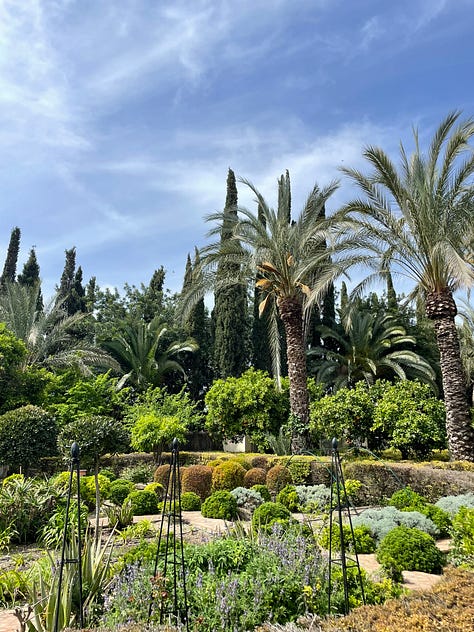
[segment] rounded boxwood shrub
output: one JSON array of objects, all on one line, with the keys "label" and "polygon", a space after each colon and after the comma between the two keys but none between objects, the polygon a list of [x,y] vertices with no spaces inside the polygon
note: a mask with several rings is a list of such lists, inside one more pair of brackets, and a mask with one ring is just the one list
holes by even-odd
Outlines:
[{"label": "rounded boxwood shrub", "polygon": [[[92,510],[95,506],[96,499],[95,478],[92,474],[89,476],[84,476],[80,478],[80,484],[81,498],[88,506]],[[107,477],[99,473],[98,475],[99,493],[101,499],[108,499],[110,491],[111,483]]]},{"label": "rounded boxwood shrub", "polygon": [[198,495],[202,501],[211,495],[212,478],[213,468],[205,465],[192,465],[187,467],[183,473],[181,487],[183,492],[192,492]]},{"label": "rounded boxwood shrub", "polygon": [[388,502],[388,505],[393,506],[400,510],[408,508],[414,508],[411,510],[419,510],[419,507],[422,507],[428,503],[427,499],[413,490],[408,485],[406,487],[393,493]]},{"label": "rounded boxwood shrub", "polygon": [[125,479],[117,479],[111,482],[109,493],[109,500],[113,503],[117,505],[122,505],[126,497],[128,496],[130,492],[134,491],[135,487],[132,482]]},{"label": "rounded boxwood shrub", "polygon": [[262,485],[256,484],[258,485],[252,485],[251,490],[258,492],[262,497],[265,502],[267,502],[271,501],[271,495],[266,485]]},{"label": "rounded boxwood shrub", "polygon": [[126,498],[124,502],[130,501],[132,506],[133,515],[139,515],[156,514],[158,511],[158,497],[153,491],[135,490],[130,493]]},{"label": "rounded boxwood shrub", "polygon": [[181,493],[181,511],[199,511],[201,508],[201,500],[200,496],[195,493],[191,491]]},{"label": "rounded boxwood shrub", "polygon": [[233,460],[229,460],[218,465],[212,470],[212,490],[214,491],[225,490],[230,491],[235,488],[243,486],[244,478],[246,471],[242,465]]},{"label": "rounded boxwood shrub", "polygon": [[267,473],[266,484],[268,488],[271,493],[276,494],[280,491],[287,485],[292,483],[292,477],[291,473],[288,468],[280,464],[275,464]]},{"label": "rounded boxwood shrub", "polygon": [[262,468],[258,467],[253,467],[245,473],[244,480],[244,487],[250,488],[258,484],[263,486],[266,482],[266,470]]},{"label": "rounded boxwood shrub", "polygon": [[[343,528],[344,543],[347,550],[354,552],[354,540],[356,549],[358,554],[364,554],[373,553],[376,549],[376,543],[368,527],[362,525],[353,529],[354,535],[353,539],[350,525],[344,523]],[[339,526],[334,523],[332,533],[332,549],[336,551],[341,551],[341,540]],[[322,547],[329,550],[329,528],[328,526],[323,529],[319,540]]]},{"label": "rounded boxwood shrub", "polygon": [[165,490],[167,488],[170,471],[170,465],[166,464],[158,466],[155,470],[153,478],[154,482],[160,483]]},{"label": "rounded boxwood shrub", "polygon": [[435,541],[430,535],[415,528],[410,528],[403,526],[398,526],[388,533],[381,541],[377,550],[377,561],[385,568],[389,570],[394,567],[402,570],[419,571],[429,573],[441,573],[445,557],[443,553],[437,548]]},{"label": "rounded boxwood shrub", "polygon": [[237,515],[237,504],[235,499],[229,491],[221,490],[215,492],[205,500],[201,507],[201,512],[204,517],[211,518],[218,518],[228,520],[233,520]]},{"label": "rounded boxwood shrub", "polygon": [[254,468],[258,468],[263,469],[266,471],[271,468],[270,467],[269,462],[267,457],[263,455],[255,455],[251,460],[251,467]]},{"label": "rounded boxwood shrub", "polygon": [[277,494],[276,501],[283,505],[291,512],[296,512],[299,507],[299,498],[298,494],[294,485],[287,485]]},{"label": "rounded boxwood shrub", "polygon": [[159,501],[163,498],[164,490],[163,486],[159,483],[155,482],[151,483],[150,483],[145,486],[144,491],[150,491],[156,494],[156,495]]},{"label": "rounded boxwood shrub", "polygon": [[280,503],[270,502],[266,502],[255,509],[252,518],[252,526],[255,531],[262,527],[269,526],[277,522],[285,522],[289,521],[291,517],[291,513],[285,506]]}]

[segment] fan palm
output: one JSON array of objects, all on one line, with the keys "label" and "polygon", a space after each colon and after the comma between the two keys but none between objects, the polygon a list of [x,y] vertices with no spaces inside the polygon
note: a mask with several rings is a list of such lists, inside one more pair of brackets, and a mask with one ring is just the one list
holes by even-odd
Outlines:
[{"label": "fan palm", "polygon": [[455,320],[457,309],[453,294],[457,289],[472,287],[474,280],[473,268],[467,257],[469,248],[472,244],[473,202],[472,176],[474,172],[474,157],[469,142],[474,135],[474,120],[458,121],[460,114],[455,112],[447,116],[435,133],[426,155],[421,152],[417,132],[414,133],[415,151],[409,158],[402,144],[400,152],[401,162],[399,171],[383,150],[375,147],[367,147],[363,153],[373,170],[368,177],[355,169],[342,169],[362,190],[364,198],[350,201],[341,211],[353,220],[361,245],[369,251],[368,263],[376,269],[357,289],[363,290],[374,276],[382,274],[389,269],[406,277],[416,284],[411,297],[423,296],[427,317],[433,321],[440,357],[442,380],[447,416],[446,421],[450,452],[453,458],[474,460],[474,432],[470,416]]},{"label": "fan palm", "polygon": [[25,342],[27,353],[24,364],[28,366],[46,367],[50,369],[65,368],[75,366],[84,374],[90,373],[90,366],[118,369],[118,364],[102,349],[86,340],[78,338],[71,332],[88,316],[82,312],[68,316],[61,307],[61,303],[53,298],[43,311],[37,310],[40,285],[30,286],[8,282],[0,296],[0,318],[17,337]]},{"label": "fan palm", "polygon": [[[426,360],[407,347],[416,344],[416,339],[412,336],[407,335],[405,330],[390,313],[374,312],[358,309],[352,312],[348,310],[342,315],[340,331],[324,326],[317,327],[323,340],[332,339],[337,343],[330,349],[321,346],[310,350],[307,354],[321,359],[316,373],[318,381],[330,385],[335,391],[343,387],[352,386],[361,379],[371,385],[377,378],[390,378],[397,377],[403,380],[408,377],[417,378],[428,383],[435,389],[435,372]],[[339,351],[333,351],[335,345]]]},{"label": "fan palm", "polygon": [[123,385],[127,380],[141,390],[150,385],[157,385],[162,382],[164,375],[169,372],[174,371],[184,374],[184,369],[175,357],[184,352],[194,352],[198,347],[193,339],[172,342],[164,350],[160,349],[168,328],[166,324],[160,322],[158,316],[149,323],[142,321],[133,322],[124,324],[120,332],[112,339],[103,342],[104,348],[108,350],[118,362],[125,373],[118,385]]},{"label": "fan palm", "polygon": [[[271,208],[256,188],[248,180],[240,179],[255,194],[259,209],[254,211],[239,207],[239,215],[232,221],[225,212],[210,215],[207,220],[217,222],[217,226],[209,234],[219,237],[224,222],[232,222],[232,237],[224,242],[218,241],[202,249],[200,264],[204,283],[201,287],[201,292],[218,284],[227,285],[254,281],[258,272],[257,286],[261,294],[259,309],[260,316],[267,310],[273,317],[277,311],[283,323],[286,337],[290,401],[293,424],[292,433],[292,452],[297,453],[306,449],[309,409],[303,325],[305,313],[336,274],[336,264],[332,264],[327,257],[326,241],[331,223],[329,219],[324,218],[323,207],[337,187],[337,183],[333,183],[322,189],[315,185],[302,211],[296,220],[290,221],[290,198],[289,180],[280,180],[279,203],[276,211]],[[216,278],[217,264],[221,261],[233,262],[239,273],[232,278]],[[270,343],[274,348],[273,357],[279,357],[277,321],[272,317],[270,321]]]}]

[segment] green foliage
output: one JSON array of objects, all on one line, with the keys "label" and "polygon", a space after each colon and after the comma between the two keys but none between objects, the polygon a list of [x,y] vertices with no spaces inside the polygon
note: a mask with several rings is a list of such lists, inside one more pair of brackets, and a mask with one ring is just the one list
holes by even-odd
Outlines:
[{"label": "green foliage", "polygon": [[352,519],[354,527],[361,525],[367,526],[376,540],[380,541],[391,531],[398,526],[403,526],[409,528],[415,528],[428,534],[434,536],[439,535],[439,530],[435,524],[428,518],[418,511],[409,512],[405,511],[400,511],[393,507],[388,506],[381,509],[366,509]]},{"label": "green foliage", "polygon": [[[64,531],[66,512],[66,501],[63,499],[58,503],[54,511],[49,517],[48,522],[40,529],[38,540],[46,549],[56,549],[61,546],[64,535]],[[77,533],[78,515],[78,507],[77,502],[73,498],[70,504],[67,529],[66,534],[68,541],[72,539],[73,534]],[[88,510],[85,504],[81,504],[81,535],[84,536],[88,522]]]},{"label": "green foliage", "polygon": [[402,489],[393,493],[387,504],[395,507],[400,510],[409,507],[417,508],[422,507],[428,503],[427,499],[421,495],[415,492],[408,486]]},{"label": "green foliage", "polygon": [[[182,475],[181,486],[183,493],[188,492],[192,492],[198,495],[203,502],[211,493],[213,469],[211,467],[202,465],[191,465],[185,469]],[[168,468],[168,475],[169,473],[169,466]]]},{"label": "green foliage", "polygon": [[252,490],[255,491],[260,494],[265,502],[267,502],[271,501],[271,495],[269,490],[267,486],[265,485],[256,484],[251,487]]},{"label": "green foliage", "polygon": [[279,464],[275,464],[267,473],[266,485],[271,493],[276,494],[287,485],[292,483],[292,478],[290,470],[286,467]]},{"label": "green foliage", "polygon": [[165,490],[161,484],[156,482],[152,482],[152,483],[147,484],[144,489],[144,491],[150,491],[154,493],[155,493],[159,500],[161,500],[163,496]]},{"label": "green foliage", "polygon": [[136,490],[129,493],[124,502],[124,503],[131,502],[133,513],[133,515],[141,515],[156,514],[158,511],[158,499],[156,494],[152,491]]},{"label": "green foliage", "polygon": [[108,505],[104,505],[104,512],[108,520],[108,524],[110,527],[114,527],[121,529],[132,524],[133,520],[133,508],[131,500],[124,500],[122,504]]},{"label": "green foliage", "polygon": [[57,424],[54,418],[44,410],[36,406],[28,405],[8,412],[0,416],[0,461],[8,465],[13,470],[17,471],[21,468],[24,472],[33,467],[38,465],[39,460],[44,457],[56,455]]},{"label": "green foliage", "polygon": [[223,490],[227,490],[229,491],[237,487],[243,486],[244,478],[246,472],[242,465],[232,459],[228,461],[225,461],[213,468],[212,477],[212,491]]},{"label": "green foliage", "polygon": [[119,535],[123,540],[124,542],[128,542],[132,540],[142,539],[153,536],[155,534],[155,530],[151,522],[147,519],[143,519],[138,522],[134,523],[129,523],[128,526],[120,531]]},{"label": "green foliage", "polygon": [[474,508],[461,507],[457,514],[453,517],[451,534],[452,542],[452,546],[449,558],[450,562],[457,566],[462,566],[470,569],[474,569]]},{"label": "green foliage", "polygon": [[131,445],[135,450],[149,452],[153,452],[157,462],[161,453],[166,445],[171,443],[174,438],[183,441],[186,434],[186,427],[182,421],[176,416],[163,416],[149,412],[137,418],[131,428]]},{"label": "green foliage", "polygon": [[311,472],[311,464],[310,460],[304,460],[301,457],[295,456],[286,464],[291,474],[292,480],[295,485],[299,485],[308,484]]},{"label": "green foliage", "polygon": [[435,504],[438,507],[444,510],[452,517],[456,515],[462,507],[470,508],[474,508],[474,493],[467,493],[454,496],[446,496],[439,499]]},{"label": "green foliage", "polygon": [[443,402],[433,397],[431,389],[426,385],[410,381],[401,381],[386,388],[375,409],[373,420],[373,430],[379,429],[389,436],[389,445],[400,450],[404,459],[411,456],[420,457],[428,455],[432,449],[445,447],[446,443],[445,416],[445,407]]},{"label": "green foliage", "polygon": [[281,504],[287,508],[290,512],[294,512],[298,511],[299,507],[299,498],[295,486],[288,484],[279,491],[276,498],[276,502]]},{"label": "green foliage", "polygon": [[289,412],[289,401],[286,393],[278,391],[273,381],[266,373],[250,368],[238,378],[232,377],[215,381],[205,396],[205,405],[207,410],[206,425],[207,430],[216,438],[232,439],[245,434],[250,436],[257,445],[264,445],[265,433],[271,432],[275,434],[280,426],[287,420]]},{"label": "green foliage", "polygon": [[204,517],[211,518],[218,518],[226,520],[232,520],[236,518],[237,514],[237,504],[235,499],[229,491],[222,490],[215,492],[204,501],[201,507],[201,512]]},{"label": "green foliage", "polygon": [[330,500],[330,489],[321,483],[320,485],[306,486],[296,486],[296,490],[298,495],[300,505],[303,511],[310,513],[317,513],[326,512],[329,510]]},{"label": "green foliage", "polygon": [[[354,552],[354,542],[355,548],[358,554],[366,554],[373,553],[376,549],[376,544],[369,528],[363,525],[353,528],[353,539],[350,525],[343,523],[343,536],[345,549]],[[332,533],[332,551],[341,551],[341,536],[339,526],[334,523]],[[321,533],[319,540],[322,547],[328,550],[330,542],[329,537],[330,531],[327,525]]]},{"label": "green foliage", "polygon": [[[138,483],[145,484],[151,481],[153,477],[153,468],[150,464],[142,463],[137,463],[137,464],[126,467],[122,470],[121,474],[121,478],[130,481],[134,483]],[[169,471],[169,466],[162,466],[167,467]],[[154,481],[157,482],[162,482],[160,481]]]},{"label": "green foliage", "polygon": [[435,524],[438,529],[440,538],[448,535],[452,522],[448,513],[435,505],[429,503],[422,506],[417,505],[413,507],[406,507],[401,510],[410,512],[417,511],[423,514]]},{"label": "green foliage", "polygon": [[403,526],[398,526],[391,531],[383,538],[378,547],[377,552],[377,559],[383,567],[389,569],[393,566],[406,570],[426,572],[429,573],[441,573],[445,558],[442,552],[438,549],[434,540],[430,535],[415,528],[410,528]]},{"label": "green foliage", "polygon": [[181,511],[199,511],[201,508],[201,500],[200,496],[195,493],[191,491],[181,493]]},{"label": "green foliage", "polygon": [[82,465],[93,467],[98,467],[100,457],[108,453],[112,454],[119,452],[128,446],[128,434],[122,424],[110,417],[92,415],[81,417],[65,425],[58,436],[58,444],[63,455],[69,455],[71,444],[75,441],[80,445],[80,456]]},{"label": "green foliage", "polygon": [[246,510],[252,512],[260,505],[264,502],[264,500],[260,493],[254,490],[243,487],[237,487],[231,491],[232,496],[236,499],[237,505],[238,507]]},{"label": "green foliage", "polygon": [[257,507],[252,516],[252,528],[256,531],[263,527],[267,527],[273,525],[274,523],[287,522],[291,517],[291,513],[285,506],[280,503],[270,502],[265,502],[258,507]]},{"label": "green foliage", "polygon": [[[95,507],[96,497],[95,476],[84,476],[80,478],[81,499],[92,509]],[[104,500],[109,498],[111,483],[109,479],[101,474],[98,474],[97,478],[98,482],[100,499]]]}]

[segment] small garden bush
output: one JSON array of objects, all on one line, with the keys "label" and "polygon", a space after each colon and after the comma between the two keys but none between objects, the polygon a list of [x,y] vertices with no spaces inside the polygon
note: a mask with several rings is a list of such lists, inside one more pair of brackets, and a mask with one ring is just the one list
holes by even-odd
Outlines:
[{"label": "small garden bush", "polygon": [[163,487],[160,483],[154,482],[150,483],[145,486],[144,491],[150,491],[156,494],[158,500],[162,500],[164,492],[165,491]]},{"label": "small garden bush", "polygon": [[[134,483],[145,484],[149,482],[153,479],[153,469],[152,465],[144,463],[137,463],[137,464],[129,466],[123,469],[121,473],[121,478],[129,480]],[[155,482],[161,482],[160,480]]]},{"label": "small garden bush", "polygon": [[440,508],[432,504],[421,505],[423,506],[418,505],[414,507],[406,507],[401,510],[407,512],[412,512],[416,511],[424,515],[434,523],[438,529],[440,537],[448,536],[451,525],[451,519],[448,513]]},{"label": "small garden bush", "polygon": [[368,509],[353,517],[352,521],[354,526],[364,525],[368,527],[375,539],[379,542],[393,529],[398,526],[403,526],[411,528],[415,528],[428,534],[434,536],[438,535],[439,531],[435,524],[425,516],[418,511],[412,512],[402,512],[393,507],[386,507],[382,509]]},{"label": "small garden bush", "polygon": [[252,528],[256,531],[263,527],[270,526],[278,522],[286,522],[290,520],[291,514],[289,510],[282,504],[273,502],[266,502],[257,507],[252,516]]},{"label": "small garden bush", "polygon": [[165,490],[167,488],[170,471],[170,465],[165,464],[157,467],[154,472],[153,477],[153,481],[161,484]]},{"label": "small garden bush", "polygon": [[212,478],[213,469],[211,467],[203,465],[192,465],[187,467],[182,476],[182,492],[192,492],[197,494],[203,502],[211,494]]},{"label": "small garden bush", "polygon": [[474,570],[474,508],[461,507],[453,519],[452,524],[452,547],[449,559],[451,563],[457,566],[462,566]]},{"label": "small garden bush", "polygon": [[256,485],[265,485],[266,481],[266,477],[267,473],[265,469],[258,467],[253,467],[245,473],[244,477],[244,481],[243,483],[245,487],[250,488]]},{"label": "small garden bush", "polygon": [[201,508],[201,500],[200,496],[195,493],[191,491],[181,493],[181,507],[182,511],[199,511]]},{"label": "small garden bush", "polygon": [[435,505],[448,513],[451,517],[455,516],[462,507],[469,508],[474,508],[474,493],[467,493],[454,496],[448,496],[440,498],[435,504]]},{"label": "small garden bush", "polygon": [[[376,542],[372,536],[369,528],[363,525],[353,528],[354,539],[349,524],[343,524],[343,537],[346,550],[354,552],[354,540],[356,550],[358,554],[366,554],[373,553],[376,549]],[[332,550],[341,551],[341,536],[339,526],[335,524],[332,531]],[[319,541],[322,547],[329,550],[329,528],[327,525],[322,532]]]},{"label": "small garden bush", "polygon": [[254,468],[264,469],[266,472],[270,467],[269,462],[267,457],[262,455],[258,455],[251,458],[251,467]]},{"label": "small garden bush", "polygon": [[111,482],[109,492],[109,500],[113,503],[117,505],[121,505],[130,492],[134,491],[135,487],[134,483],[128,480],[124,479],[117,479]]},{"label": "small garden bush", "polygon": [[141,515],[156,514],[158,511],[158,499],[155,493],[151,491],[135,490],[130,493],[125,499],[124,504],[128,501],[131,502],[133,513],[133,515]]},{"label": "small garden bush", "polygon": [[[95,506],[96,499],[95,476],[86,476],[80,478],[81,498],[88,506],[92,510]],[[99,473],[98,478],[100,498],[104,500],[109,498],[111,483],[107,477]]]},{"label": "small garden bush", "polygon": [[237,514],[237,504],[235,499],[229,491],[221,490],[215,492],[205,500],[201,507],[201,512],[204,517],[211,518],[217,518],[227,520],[232,520],[236,518]]},{"label": "small garden bush", "polygon": [[292,478],[291,473],[288,468],[279,464],[275,464],[267,473],[266,484],[268,488],[271,493],[276,494],[280,491],[287,485],[292,483]]},{"label": "small garden bush", "polygon": [[438,549],[434,540],[430,535],[415,528],[410,528],[403,526],[398,526],[392,530],[382,539],[377,550],[377,559],[382,566],[388,570],[395,568],[402,570],[417,571],[429,573],[441,573],[445,557],[443,553]]},{"label": "small garden bush", "polygon": [[304,512],[313,513],[325,511],[329,509],[330,497],[331,490],[321,483],[320,485],[306,486],[296,486],[296,490],[299,500],[299,504]]},{"label": "small garden bush", "polygon": [[212,474],[212,491],[226,490],[229,491],[238,487],[243,486],[244,478],[246,472],[242,465],[235,461],[231,460],[222,463],[214,468]]},{"label": "small garden bush", "polygon": [[298,511],[299,505],[299,498],[298,494],[294,485],[287,485],[277,494],[276,501],[278,503],[280,503],[287,508],[290,512],[294,512]]},{"label": "small garden bush", "polygon": [[264,502],[264,500],[260,493],[254,490],[243,487],[239,487],[231,491],[232,496],[236,499],[237,505],[239,507],[252,512],[259,506]]},{"label": "small garden bush", "polygon": [[408,486],[393,493],[387,504],[401,510],[410,507],[415,508],[422,507],[428,503],[427,499],[423,496],[414,491]]},{"label": "small garden bush", "polygon": [[265,502],[270,501],[271,501],[271,495],[266,485],[258,485],[252,485],[251,489],[256,492],[259,493]]}]

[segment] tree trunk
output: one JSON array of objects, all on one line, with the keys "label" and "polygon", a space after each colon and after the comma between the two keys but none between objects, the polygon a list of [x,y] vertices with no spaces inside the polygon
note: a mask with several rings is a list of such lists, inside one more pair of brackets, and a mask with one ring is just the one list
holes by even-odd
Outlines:
[{"label": "tree trunk", "polygon": [[447,288],[442,292],[428,294],[426,301],[426,315],[433,321],[440,357],[440,362],[446,412],[446,424],[449,448],[452,459],[474,461],[474,429],[472,424],[465,380],[460,353],[459,341],[455,321],[457,310],[451,291]]},{"label": "tree trunk", "polygon": [[309,401],[307,387],[307,378],[306,357],[303,339],[303,330],[302,307],[300,301],[295,297],[278,298],[278,306],[280,315],[285,328],[287,351],[288,374],[290,387],[290,408],[292,415],[298,419],[292,421],[296,423],[297,427],[293,427],[292,431],[291,450],[293,454],[302,454],[308,447],[309,411]]}]

